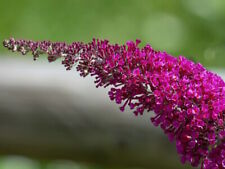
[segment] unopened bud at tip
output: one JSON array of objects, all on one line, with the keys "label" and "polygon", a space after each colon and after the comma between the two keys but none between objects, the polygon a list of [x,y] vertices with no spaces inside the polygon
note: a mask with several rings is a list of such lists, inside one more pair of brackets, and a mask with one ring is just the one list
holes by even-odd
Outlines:
[{"label": "unopened bud at tip", "polygon": [[6,47],[8,47],[9,41],[10,40],[4,40],[3,42],[3,46]]}]

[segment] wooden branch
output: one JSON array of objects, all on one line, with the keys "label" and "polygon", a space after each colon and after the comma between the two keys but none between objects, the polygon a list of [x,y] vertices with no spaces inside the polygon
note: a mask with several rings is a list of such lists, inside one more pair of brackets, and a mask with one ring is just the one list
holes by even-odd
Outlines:
[{"label": "wooden branch", "polygon": [[136,117],[128,110],[124,112],[120,112],[117,105],[109,100],[107,93],[107,89],[96,89],[92,79],[88,78],[82,79],[75,71],[66,72],[60,63],[50,64],[45,61],[32,62],[31,59],[7,59],[1,57],[0,66],[0,154],[20,154],[43,159],[70,159],[82,162],[93,163],[108,166],[159,168],[188,168],[189,166],[182,166],[176,153],[175,145],[169,142],[166,136],[158,129],[153,127],[149,119],[152,113],[147,113],[143,116]]}]

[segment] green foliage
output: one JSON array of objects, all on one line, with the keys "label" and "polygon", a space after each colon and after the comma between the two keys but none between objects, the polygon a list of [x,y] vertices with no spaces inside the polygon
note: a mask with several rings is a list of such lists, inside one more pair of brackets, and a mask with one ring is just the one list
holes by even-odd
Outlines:
[{"label": "green foliage", "polygon": [[[0,0],[0,40],[10,37],[31,39],[38,40],[49,39],[55,41],[64,41],[68,42],[77,41],[90,41],[93,37],[109,39],[112,43],[123,43],[129,40],[133,40],[137,38],[142,39],[143,43],[150,43],[155,49],[164,50],[176,56],[183,55],[203,64],[206,66],[225,66],[225,61],[224,57],[225,49],[225,0],[157,0],[159,1],[151,0],[93,0],[95,1],[87,0],[40,0],[36,1],[24,0],[17,1],[13,0]],[[1,46],[0,52],[6,51]]]}]

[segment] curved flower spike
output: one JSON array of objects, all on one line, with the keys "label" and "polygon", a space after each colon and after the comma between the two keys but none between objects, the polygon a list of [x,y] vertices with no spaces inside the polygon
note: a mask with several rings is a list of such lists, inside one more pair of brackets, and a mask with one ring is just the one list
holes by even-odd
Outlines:
[{"label": "curved flower spike", "polygon": [[69,71],[74,65],[83,77],[90,75],[95,77],[96,87],[105,87],[110,86],[109,95],[110,99],[121,105],[120,110],[124,111],[125,107],[129,106],[133,110],[135,115],[142,115],[144,111],[154,111],[155,115],[151,120],[155,126],[160,126],[168,136],[171,141],[175,139],[177,150],[183,163],[188,162],[193,166],[197,166],[201,163],[201,168],[208,169],[225,169],[225,83],[219,76],[207,70],[199,63],[196,64],[182,56],[176,58],[164,52],[155,51],[149,44],[142,48],[138,47],[140,40],[133,41],[129,41],[124,45],[121,46],[117,44],[113,45],[106,40],[103,41],[94,39],[91,43],[74,42],[68,45],[67,43],[44,41],[38,42],[22,40],[15,40],[12,38],[3,42],[3,45],[10,50],[20,52],[24,54],[31,52],[35,61],[41,54],[47,54],[49,62],[54,61],[59,58],[63,58],[62,63]]}]

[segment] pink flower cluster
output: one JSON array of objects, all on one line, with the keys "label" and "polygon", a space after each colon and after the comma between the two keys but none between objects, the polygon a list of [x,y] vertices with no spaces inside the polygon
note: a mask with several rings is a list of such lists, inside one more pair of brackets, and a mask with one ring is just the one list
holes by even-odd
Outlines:
[{"label": "pink flower cluster", "polygon": [[84,77],[88,75],[95,76],[95,82],[97,87],[103,86],[104,87],[111,86],[109,93],[110,100],[115,100],[117,104],[122,104],[119,110],[123,111],[127,105],[134,110],[134,115],[142,115],[144,111],[154,111],[155,115],[151,120],[155,126],[160,126],[171,141],[175,140],[177,149],[183,163],[190,162],[192,166],[198,166],[201,162],[201,168],[208,169],[225,169],[225,83],[220,77],[204,68],[201,64],[193,62],[181,56],[176,58],[164,52],[155,51],[149,44],[142,48],[138,47],[140,40],[136,40],[136,42],[129,41],[124,45],[121,46],[117,44],[113,45],[109,44],[107,40],[102,41],[94,39],[89,43],[75,42],[68,45],[65,43],[53,43],[49,41],[35,42],[31,41],[10,39],[3,42],[4,46],[13,51],[18,51],[25,55],[28,52],[32,52],[34,59],[38,58],[40,54],[47,54],[50,62],[54,61],[58,58],[63,57],[62,63],[69,71],[74,65],[80,73],[80,75]]}]

